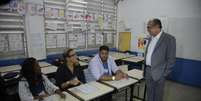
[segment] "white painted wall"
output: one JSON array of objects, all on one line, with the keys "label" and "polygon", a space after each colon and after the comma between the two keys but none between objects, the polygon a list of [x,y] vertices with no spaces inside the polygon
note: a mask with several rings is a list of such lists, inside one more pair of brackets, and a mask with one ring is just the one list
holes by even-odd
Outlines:
[{"label": "white painted wall", "polygon": [[[132,35],[131,50],[134,51],[138,51],[136,46],[137,44],[137,36],[140,34],[145,33],[145,24],[148,19],[151,18],[155,17],[162,18],[164,23],[168,27],[167,31],[171,34],[175,36],[176,38],[180,38],[181,35],[183,39],[184,40],[177,40],[179,44],[177,46],[177,55],[178,57],[194,59],[199,60],[201,60],[201,45],[197,44],[201,42],[197,37],[201,38],[201,31],[198,31],[201,29],[201,0],[124,0],[119,2],[118,7],[118,21],[124,20],[126,27],[131,28]],[[196,26],[200,26],[200,27],[196,27],[196,30],[192,25],[194,24],[189,24],[192,26],[188,26],[187,22],[186,25],[181,28],[181,26],[180,25],[180,30],[173,28],[168,28],[171,27],[173,23],[174,25],[175,23],[175,19],[180,19],[198,19],[200,23],[196,23],[195,27]],[[194,32],[188,33],[182,32],[182,29],[189,29]],[[189,43],[186,43],[185,39],[187,39]],[[195,22],[195,20],[194,20],[190,23]],[[177,21],[179,22],[177,23],[181,22],[183,21]],[[183,34],[181,33],[185,33],[183,37]],[[179,51],[182,50],[182,53]]]}]

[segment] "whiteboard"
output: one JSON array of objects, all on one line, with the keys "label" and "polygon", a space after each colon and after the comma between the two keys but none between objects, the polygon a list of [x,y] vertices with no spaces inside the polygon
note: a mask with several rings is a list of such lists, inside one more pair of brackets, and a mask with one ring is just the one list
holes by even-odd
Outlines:
[{"label": "whiteboard", "polygon": [[[31,10],[29,9],[28,8],[29,13],[26,13],[25,18],[26,31],[27,43],[28,57],[34,57],[39,60],[46,59],[46,55],[45,40],[44,23],[44,17],[42,15],[34,14],[30,14],[31,12],[35,12]],[[31,6],[36,4],[39,5],[43,5],[43,1],[39,0],[26,0],[26,4],[27,3]]]},{"label": "whiteboard", "polygon": [[199,60],[201,60],[201,18],[194,18],[190,17],[188,18],[168,18],[168,32],[174,36],[175,36],[177,45],[176,47],[177,51],[176,53],[177,57],[188,59]]},{"label": "whiteboard", "polygon": [[28,34],[27,32],[27,36],[28,52],[28,56],[30,57],[34,57],[39,60],[47,58],[46,57],[46,53],[44,33],[44,28],[43,17],[41,16],[26,16],[26,19],[29,20],[29,23],[26,24],[28,28],[26,29],[30,32]]}]

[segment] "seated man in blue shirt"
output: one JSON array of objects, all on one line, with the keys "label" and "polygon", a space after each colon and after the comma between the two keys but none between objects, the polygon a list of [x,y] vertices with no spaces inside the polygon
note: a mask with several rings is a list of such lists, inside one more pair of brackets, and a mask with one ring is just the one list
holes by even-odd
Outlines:
[{"label": "seated man in blue shirt", "polygon": [[110,55],[109,57],[109,47],[107,46],[101,46],[99,49],[99,53],[93,58],[92,59],[89,64],[89,68],[92,74],[96,80],[105,81],[115,80],[119,80],[125,78],[127,78],[127,74],[124,73],[120,70],[119,69],[116,64],[114,60]]}]

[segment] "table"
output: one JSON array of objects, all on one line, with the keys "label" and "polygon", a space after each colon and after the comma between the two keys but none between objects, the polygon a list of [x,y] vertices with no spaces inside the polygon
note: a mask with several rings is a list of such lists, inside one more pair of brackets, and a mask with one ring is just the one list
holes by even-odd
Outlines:
[{"label": "table", "polygon": [[39,62],[39,64],[41,67],[45,67],[53,65],[44,61],[43,62]]},{"label": "table", "polygon": [[140,80],[143,79],[143,71],[141,70],[135,69],[131,69],[133,70],[127,71],[128,76],[132,77],[132,78]]},{"label": "table", "polygon": [[144,68],[144,57],[134,56],[135,57],[131,57],[122,59],[123,63],[124,65],[126,61],[127,62],[133,63],[139,67]]},{"label": "table", "polygon": [[[11,66],[6,66],[0,67],[0,72],[3,73],[15,71],[20,71],[21,67],[20,65],[9,65]],[[43,67],[54,66],[46,62],[39,62],[39,64],[43,69]]]},{"label": "table", "polygon": [[[133,95],[133,89],[134,85],[138,82],[138,80],[130,78],[126,79],[124,79],[116,81],[101,81],[101,83],[105,84],[115,89],[116,93],[120,91],[120,90],[128,87],[132,90],[130,90],[131,97],[130,95],[130,100],[132,101]],[[127,101],[127,88],[126,90],[126,101]]]},{"label": "table", "polygon": [[100,81],[103,83],[107,85],[116,89],[120,89],[126,87],[127,87],[137,82],[137,80],[136,79],[128,78],[129,79],[124,79],[120,80],[116,81],[118,80],[112,81]]},{"label": "table", "polygon": [[56,72],[58,67],[57,66],[49,65],[51,66],[43,67],[41,68],[41,72],[45,74],[49,74],[54,73]]},{"label": "table", "polygon": [[14,71],[18,71],[22,68],[21,67],[20,65],[12,65],[8,66],[0,67],[0,72],[3,73]]},{"label": "table", "polygon": [[91,57],[87,56],[80,56],[78,57],[80,61],[87,62],[89,62],[91,59]]},{"label": "table", "polygon": [[140,57],[134,56],[135,57],[131,57],[123,59],[122,60],[130,62],[132,62],[136,63],[144,61],[144,57]]},{"label": "table", "polygon": [[81,101],[72,95],[66,92],[62,92],[67,96],[65,97],[67,98],[63,99],[57,94],[54,94],[45,98],[44,101]]},{"label": "table", "polygon": [[83,61],[79,61],[80,66],[82,66],[83,67],[88,65],[88,63]]},{"label": "table", "polygon": [[[19,73],[21,69],[21,66],[19,65],[9,65],[11,66],[6,66],[0,67],[0,72],[2,77],[3,76],[11,72],[15,72]],[[41,67],[41,69],[42,73],[47,74],[55,73],[57,71],[57,67],[46,62],[39,62],[39,64]],[[10,79],[16,79],[20,76],[18,74],[16,77]],[[9,81],[9,79],[5,79],[5,81]]]},{"label": "table", "polygon": [[118,66],[119,69],[120,70],[125,73],[129,72],[128,71],[128,65],[122,65]]},{"label": "table", "polygon": [[[98,82],[94,81],[92,82],[91,82],[75,87],[68,89],[68,92],[73,95],[77,97],[78,98],[83,101],[87,101],[92,100],[104,95],[109,93],[113,91],[114,89]],[[87,92],[83,92],[82,88],[83,89],[86,89],[84,90],[89,89],[87,90],[92,89],[92,90]]]},{"label": "table", "polygon": [[[143,71],[138,69],[133,69],[129,71],[127,71],[128,76],[137,80],[138,80],[138,84],[139,83],[143,80],[144,77],[143,76]],[[144,100],[145,101],[146,91],[146,86],[145,86],[143,98],[139,98],[139,87],[138,88],[138,95],[137,93],[138,96],[135,96],[133,97],[141,100]]]},{"label": "table", "polygon": [[132,57],[134,57],[134,55],[126,54],[127,53],[114,52],[109,52],[110,57],[111,56],[116,60],[127,58]]}]

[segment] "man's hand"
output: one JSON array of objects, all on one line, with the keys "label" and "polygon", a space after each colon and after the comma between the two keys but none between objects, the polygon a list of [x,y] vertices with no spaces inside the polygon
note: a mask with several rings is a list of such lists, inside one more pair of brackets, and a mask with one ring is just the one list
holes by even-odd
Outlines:
[{"label": "man's hand", "polygon": [[127,74],[122,72],[123,71],[118,70],[116,73],[115,78],[117,80],[123,79],[124,78],[128,78],[128,75]]},{"label": "man's hand", "polygon": [[116,74],[115,76],[115,80],[121,80],[122,78],[123,77],[119,74]]},{"label": "man's hand", "polygon": [[128,79],[128,74],[124,73],[123,75],[123,79],[124,78]]},{"label": "man's hand", "polygon": [[76,78],[75,80],[71,80],[69,81],[70,85],[74,85],[74,86],[82,83],[78,80]]}]

